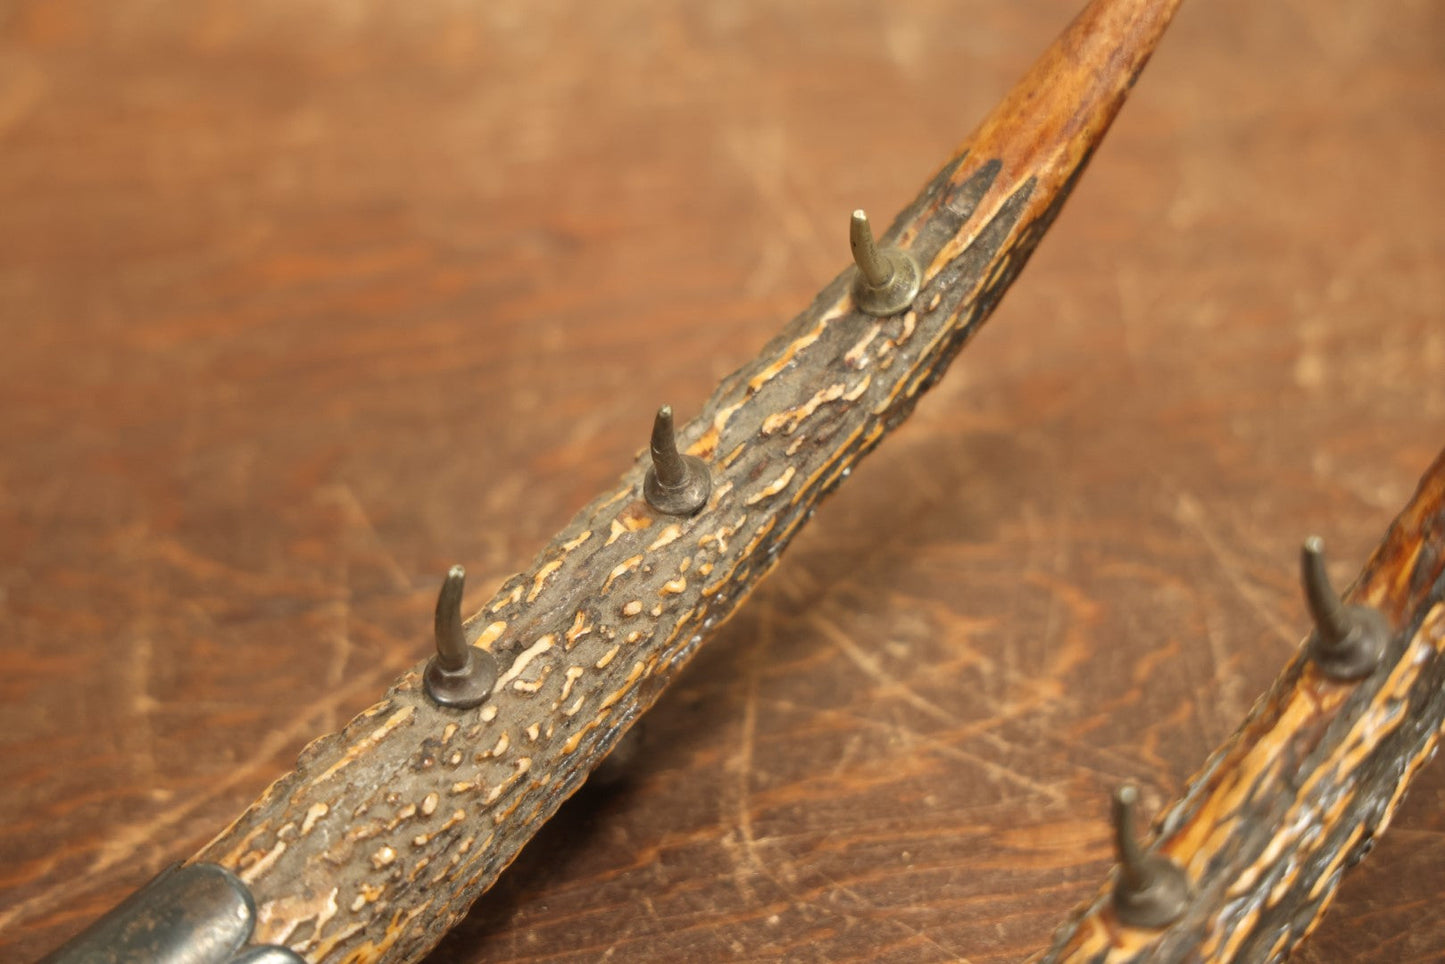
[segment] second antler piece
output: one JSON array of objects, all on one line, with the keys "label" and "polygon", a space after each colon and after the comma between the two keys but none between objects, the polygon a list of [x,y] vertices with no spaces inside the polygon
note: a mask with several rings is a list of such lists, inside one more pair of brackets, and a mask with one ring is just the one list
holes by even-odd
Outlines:
[{"label": "second antler piece", "polygon": [[1102,890],[1061,929],[1044,962],[1085,961],[1096,963],[1279,961],[1305,939],[1324,914],[1344,872],[1360,860],[1388,825],[1416,770],[1433,756],[1445,715],[1445,455],[1442,451],[1344,599],[1337,599],[1325,573],[1322,543],[1314,537],[1301,550],[1304,591],[1316,625],[1312,634],[1235,734],[1206,763],[1179,800],[1164,812],[1148,859],[1177,866],[1191,895],[1174,914],[1137,914],[1116,886]]}]

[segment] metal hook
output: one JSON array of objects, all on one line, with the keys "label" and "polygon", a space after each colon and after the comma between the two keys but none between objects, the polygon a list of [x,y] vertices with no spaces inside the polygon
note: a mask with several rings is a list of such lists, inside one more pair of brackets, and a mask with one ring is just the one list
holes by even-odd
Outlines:
[{"label": "metal hook", "polygon": [[1154,929],[1163,928],[1178,919],[1187,908],[1190,897],[1188,882],[1182,870],[1165,856],[1144,854],[1136,836],[1135,819],[1138,791],[1134,785],[1127,784],[1117,789],[1113,799],[1113,820],[1116,848],[1120,869],[1113,891],[1114,910],[1119,921],[1127,926]]},{"label": "metal hook", "polygon": [[429,697],[438,704],[460,709],[477,706],[489,696],[497,679],[496,660],[490,652],[469,645],[466,640],[461,608],[466,570],[461,565],[454,565],[449,571],[439,593],[435,613],[434,631],[437,652],[428,662],[424,674],[424,686]]},{"label": "metal hook", "polygon": [[705,505],[711,490],[710,475],[706,464],[699,458],[680,453],[677,446],[671,406],[665,405],[657,411],[651,435],[651,451],[652,463],[647,470],[643,488],[645,498],[654,509],[665,514],[681,516],[692,515]]},{"label": "metal hook", "polygon": [[1370,675],[1381,662],[1391,632],[1382,614],[1369,606],[1344,605],[1329,581],[1324,555],[1323,542],[1317,535],[1305,539],[1301,552],[1301,575],[1307,602],[1315,627],[1308,643],[1309,654],[1324,674],[1340,681],[1356,680]]},{"label": "metal hook", "polygon": [[850,245],[857,272],[853,287],[854,301],[861,310],[876,317],[884,317],[899,313],[910,305],[917,294],[921,283],[921,274],[917,263],[910,254],[896,247],[877,248],[867,215],[860,209],[852,213],[850,228]]}]

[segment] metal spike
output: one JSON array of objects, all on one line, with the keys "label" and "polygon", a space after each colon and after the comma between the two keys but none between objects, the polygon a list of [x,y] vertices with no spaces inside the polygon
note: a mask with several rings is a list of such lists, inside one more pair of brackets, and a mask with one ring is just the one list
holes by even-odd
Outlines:
[{"label": "metal spike", "polygon": [[1323,673],[1341,681],[1357,680],[1371,674],[1381,662],[1391,632],[1382,614],[1369,606],[1344,605],[1330,583],[1325,562],[1323,542],[1317,535],[1305,539],[1301,552],[1301,575],[1307,602],[1315,627],[1308,643],[1309,654]]},{"label": "metal spike", "polygon": [[710,474],[706,464],[699,458],[683,454],[678,450],[671,407],[665,404],[657,412],[652,430],[651,441],[652,463],[647,470],[643,487],[645,498],[654,509],[665,514],[684,516],[693,514],[705,505],[711,490]]},{"label": "metal spike", "polygon": [[438,704],[460,709],[477,706],[489,696],[497,678],[496,661],[490,652],[469,645],[466,640],[461,608],[466,570],[460,565],[454,565],[449,571],[439,593],[435,611],[434,630],[437,653],[428,661],[424,674],[424,686],[429,697]]},{"label": "metal spike", "polygon": [[1113,818],[1116,852],[1120,865],[1120,880],[1123,887],[1131,891],[1136,891],[1144,887],[1147,881],[1143,866],[1145,857],[1137,841],[1134,809],[1137,803],[1137,789],[1132,785],[1125,785],[1117,789],[1113,802]]},{"label": "metal spike", "polygon": [[467,664],[466,645],[461,607],[465,581],[465,568],[459,564],[450,568],[439,594],[434,617],[434,633],[437,651],[437,662],[446,670],[455,672],[464,668]]},{"label": "metal spike", "polygon": [[1120,869],[1113,891],[1114,915],[1126,926],[1155,929],[1166,927],[1180,917],[1187,908],[1190,897],[1188,882],[1182,870],[1165,856],[1145,854],[1137,841],[1135,823],[1138,790],[1130,783],[1117,789],[1113,799],[1113,826]]},{"label": "metal spike", "polygon": [[864,312],[881,318],[901,312],[911,304],[920,287],[921,275],[917,263],[910,254],[898,248],[890,247],[881,249],[877,247],[867,216],[861,209],[852,213],[850,228],[850,245],[856,268],[853,293],[855,303]]},{"label": "metal spike", "polygon": [[892,280],[895,272],[893,265],[883,258],[876,246],[869,221],[864,211],[859,209],[852,213],[850,228],[850,245],[855,263],[867,285],[874,288],[883,287]]}]

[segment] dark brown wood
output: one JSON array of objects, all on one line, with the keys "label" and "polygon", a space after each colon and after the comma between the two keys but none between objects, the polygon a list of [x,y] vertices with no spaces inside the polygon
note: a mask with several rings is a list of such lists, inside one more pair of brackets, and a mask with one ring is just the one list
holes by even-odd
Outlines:
[{"label": "dark brown wood", "polygon": [[[886,220],[1069,19],[1077,0],[840,2],[440,4],[20,0],[0,21],[0,686],[0,960],[33,960],[236,816],[316,733],[337,729],[427,651],[437,579],[453,561],[469,565],[469,612],[631,463],[660,399],[692,415],[711,386],[754,354],[842,264],[839,216],[860,205]],[[1226,737],[1295,649],[1307,624],[1293,568],[1302,535],[1325,535],[1337,584],[1347,584],[1439,445],[1442,415],[1438,164],[1444,148],[1436,5],[1187,3],[1088,174],[1000,312],[894,437],[825,504],[777,569],[653,708],[628,780],[569,801],[433,957],[454,962],[731,959],[1017,961],[1046,944],[1059,921],[1109,871],[1108,792],[1135,778],[1153,815]],[[1422,897],[1445,889],[1445,777],[1432,765],[1297,957],[1310,962],[1434,961],[1445,946],[1445,910]]]},{"label": "dark brown wood", "polygon": [[1285,959],[1320,922],[1344,874],[1366,855],[1389,824],[1418,769],[1434,756],[1445,715],[1445,452],[1441,453],[1345,598],[1384,615],[1392,638],[1376,671],[1360,681],[1339,681],[1320,669],[1304,646],[1230,739],[1204,765],[1179,800],[1162,815],[1154,850],[1184,870],[1192,894],[1182,917],[1163,928],[1128,927],[1115,915],[1109,884],[1063,928],[1043,961],[1269,961]]},{"label": "dark brown wood", "polygon": [[467,624],[470,643],[493,653],[501,675],[484,705],[464,712],[433,703],[423,691],[420,664],[339,732],[309,744],[292,773],[275,782],[244,814],[193,858],[230,869],[249,886],[257,904],[256,942],[288,946],[313,961],[412,962],[436,945],[755,587],[828,493],[907,415],[997,304],[1057,214],[1170,21],[1179,0],[1093,0],[878,242],[907,250],[921,268],[921,286],[910,308],[878,319],[854,305],[852,267],[844,271],[751,362],[726,378],[678,437],[686,453],[708,463],[712,494],[694,515],[660,514],[643,497],[647,455],[563,529],[525,570],[510,578]]}]

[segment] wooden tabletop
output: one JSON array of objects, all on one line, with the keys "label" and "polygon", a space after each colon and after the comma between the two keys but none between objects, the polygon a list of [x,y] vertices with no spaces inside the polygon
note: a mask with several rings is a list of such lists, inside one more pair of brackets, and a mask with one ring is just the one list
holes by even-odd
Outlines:
[{"label": "wooden tabletop", "polygon": [[[26,961],[52,948],[170,862],[194,852],[290,765],[305,742],[342,724],[427,651],[434,594],[448,565],[466,563],[474,606],[629,465],[662,401],[687,418],[720,377],[744,362],[847,261],[846,218],[858,206],[888,221],[1073,15],[1079,0],[837,0],[672,4],[657,0],[334,4],[315,0],[19,0],[0,11],[0,959]],[[989,325],[896,435],[825,505],[777,570],[646,718],[637,756],[619,782],[575,796],[429,961],[1020,961],[1109,870],[1108,793],[1123,780],[1139,780],[1150,813],[1171,798],[1263,692],[1306,631],[1294,553],[1309,532],[1326,537],[1337,582],[1350,580],[1445,439],[1444,9],[1439,2],[1187,3],[1062,217]],[[1439,960],[1445,946],[1445,767],[1426,768],[1386,837],[1354,872],[1301,958],[1312,962]]]}]

